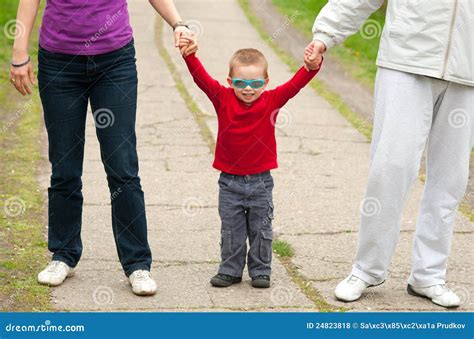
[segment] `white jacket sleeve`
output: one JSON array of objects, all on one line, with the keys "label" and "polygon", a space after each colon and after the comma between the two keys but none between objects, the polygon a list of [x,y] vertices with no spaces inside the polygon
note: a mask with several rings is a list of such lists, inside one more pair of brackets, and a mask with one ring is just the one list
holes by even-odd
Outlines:
[{"label": "white jacket sleeve", "polygon": [[314,23],[312,31],[313,33],[313,40],[319,40],[323,42],[328,49],[342,42],[349,36],[357,32],[365,20],[374,12],[382,6],[384,0],[330,0],[323,8],[318,15]]}]

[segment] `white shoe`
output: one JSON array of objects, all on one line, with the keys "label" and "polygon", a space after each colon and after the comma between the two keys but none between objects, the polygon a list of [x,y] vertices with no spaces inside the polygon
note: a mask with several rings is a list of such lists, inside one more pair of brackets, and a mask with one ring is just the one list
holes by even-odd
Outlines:
[{"label": "white shoe", "polygon": [[362,294],[365,289],[372,286],[361,279],[351,274],[338,284],[335,289],[335,295],[337,299],[343,301],[347,302],[354,301],[360,298]]},{"label": "white shoe", "polygon": [[434,303],[441,306],[449,308],[461,306],[461,300],[454,292],[447,288],[444,284],[440,284],[422,288],[413,286],[408,284],[407,288],[407,292],[411,295],[425,298],[429,299]]},{"label": "white shoe", "polygon": [[135,270],[129,277],[129,281],[132,287],[133,294],[144,296],[142,295],[153,295],[156,293],[157,287],[156,283],[152,277],[150,272],[146,270]]},{"label": "white shoe", "polygon": [[74,275],[74,269],[70,267],[66,264],[61,261],[52,260],[45,269],[38,274],[37,279],[40,284],[55,286],[61,285],[67,277],[70,277]]}]

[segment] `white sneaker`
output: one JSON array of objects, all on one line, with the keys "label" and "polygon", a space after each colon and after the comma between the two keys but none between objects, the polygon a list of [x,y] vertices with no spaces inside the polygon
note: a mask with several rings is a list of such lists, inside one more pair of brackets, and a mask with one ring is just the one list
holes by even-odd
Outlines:
[{"label": "white sneaker", "polygon": [[440,284],[422,288],[411,286],[409,283],[407,287],[407,292],[411,295],[425,298],[429,299],[434,303],[441,306],[449,308],[461,306],[461,301],[459,297],[452,291],[443,284]]},{"label": "white sneaker", "polygon": [[351,274],[338,284],[335,289],[335,295],[337,299],[343,301],[347,302],[354,301],[360,298],[362,294],[365,289],[372,286],[361,279]]},{"label": "white sneaker", "polygon": [[40,284],[55,286],[61,285],[67,277],[70,277],[74,275],[74,269],[70,267],[66,264],[61,261],[52,260],[45,269],[38,274],[37,279]]},{"label": "white sneaker", "polygon": [[156,283],[152,277],[150,272],[146,270],[135,270],[129,277],[129,281],[132,287],[133,294],[144,296],[142,295],[153,295],[156,293],[157,287]]}]

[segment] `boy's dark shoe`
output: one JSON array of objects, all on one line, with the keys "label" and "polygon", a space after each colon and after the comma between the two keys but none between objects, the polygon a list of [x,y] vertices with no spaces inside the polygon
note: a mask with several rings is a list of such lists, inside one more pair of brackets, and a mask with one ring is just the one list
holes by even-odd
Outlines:
[{"label": "boy's dark shoe", "polygon": [[260,276],[253,277],[252,280],[252,286],[256,288],[269,288],[270,286],[270,276],[266,275],[258,275]]},{"label": "boy's dark shoe", "polygon": [[241,282],[242,281],[242,277],[236,277],[228,275],[222,274],[218,274],[211,278],[210,282],[213,286],[218,287],[227,287],[233,285],[231,284],[236,284]]}]

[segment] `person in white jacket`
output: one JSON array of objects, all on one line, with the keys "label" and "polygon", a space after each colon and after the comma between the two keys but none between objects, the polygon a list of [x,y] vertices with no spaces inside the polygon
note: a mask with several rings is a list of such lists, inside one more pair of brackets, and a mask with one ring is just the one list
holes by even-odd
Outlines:
[{"label": "person in white jacket", "polygon": [[[375,86],[375,109],[374,128],[371,147],[371,162],[365,197],[361,205],[361,221],[358,249],[351,274],[336,286],[335,293],[337,299],[348,302],[359,299],[366,288],[384,283],[399,236],[401,215],[410,187],[417,177],[423,152],[427,147],[427,161],[426,182],[416,227],[412,256],[412,266],[407,288],[409,294],[430,299],[433,303],[446,307],[460,306],[460,298],[445,285],[447,262],[451,245],[455,215],[468,183],[470,155],[473,146],[474,106],[474,52],[474,0],[388,0],[385,25],[382,32],[377,61],[378,68]],[[308,46],[306,52],[316,65],[320,61],[324,52],[358,31],[366,19],[383,4],[384,0],[330,0],[316,18],[313,28],[313,40]]]}]

